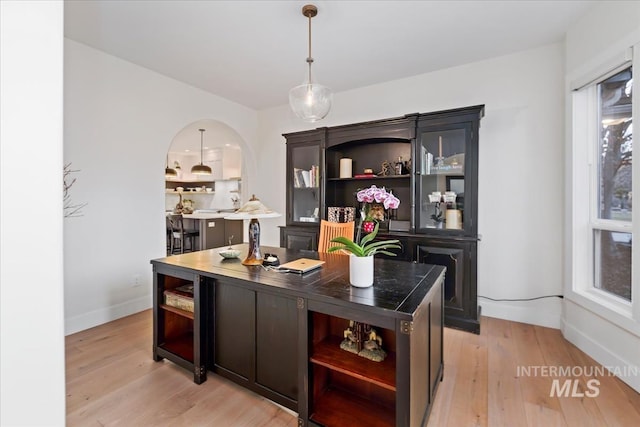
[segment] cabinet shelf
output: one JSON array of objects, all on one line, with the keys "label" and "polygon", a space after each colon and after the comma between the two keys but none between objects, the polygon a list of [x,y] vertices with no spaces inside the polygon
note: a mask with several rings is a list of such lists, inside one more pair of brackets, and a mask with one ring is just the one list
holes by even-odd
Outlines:
[{"label": "cabinet shelf", "polygon": [[370,427],[387,427],[396,425],[394,409],[380,404],[334,387],[329,387],[319,396],[315,403],[310,419],[322,425],[339,427],[346,426],[362,425]]},{"label": "cabinet shelf", "polygon": [[194,318],[194,313],[187,311],[171,306],[165,304],[161,304],[161,308],[165,310],[176,314],[187,318],[193,320]]},{"label": "cabinet shelf", "polygon": [[160,345],[160,347],[174,354],[191,363],[193,363],[193,344],[194,340],[193,333],[189,332],[184,333],[175,337],[165,339],[164,343]]},{"label": "cabinet shelf", "polygon": [[396,356],[394,352],[388,352],[387,356],[383,362],[376,362],[369,360],[350,352],[340,349],[340,343],[342,339],[338,337],[330,336],[314,346],[313,353],[310,359],[311,362],[378,386],[392,391],[396,391],[395,376]]},{"label": "cabinet shelf", "polygon": [[168,194],[174,194],[179,195],[177,194],[188,195],[214,195],[215,191],[210,192],[202,191],[183,191],[181,192],[175,191],[171,189],[167,189],[164,191]]},{"label": "cabinet shelf", "polygon": [[178,180],[166,179],[165,182],[169,183],[182,184],[180,183],[189,184],[200,184],[213,183],[216,181],[214,180]]},{"label": "cabinet shelf", "polygon": [[411,175],[409,174],[405,174],[403,175],[395,175],[383,176],[361,177],[339,178],[327,178],[327,181],[373,181],[377,180],[400,179],[410,179]]}]

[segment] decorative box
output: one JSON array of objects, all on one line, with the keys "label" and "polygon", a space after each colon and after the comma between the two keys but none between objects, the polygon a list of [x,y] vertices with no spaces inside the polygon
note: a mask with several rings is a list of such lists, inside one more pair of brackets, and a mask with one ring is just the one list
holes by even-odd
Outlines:
[{"label": "decorative box", "polygon": [[355,219],[355,207],[328,207],[328,221],[331,222],[345,223],[346,222],[353,222]]}]

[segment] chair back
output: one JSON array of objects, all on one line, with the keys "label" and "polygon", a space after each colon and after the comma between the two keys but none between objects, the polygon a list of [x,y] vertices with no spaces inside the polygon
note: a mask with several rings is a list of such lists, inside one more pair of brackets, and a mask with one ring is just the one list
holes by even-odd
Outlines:
[{"label": "chair back", "polygon": [[183,222],[183,218],[181,214],[170,214],[166,216],[167,220],[167,225],[171,230],[173,238],[178,239],[182,239],[184,231]]},{"label": "chair back", "polygon": [[354,238],[355,223],[354,221],[343,223],[338,223],[321,220],[318,248],[318,252],[325,253],[327,252],[329,248],[337,245],[330,240],[341,235],[350,239]]}]

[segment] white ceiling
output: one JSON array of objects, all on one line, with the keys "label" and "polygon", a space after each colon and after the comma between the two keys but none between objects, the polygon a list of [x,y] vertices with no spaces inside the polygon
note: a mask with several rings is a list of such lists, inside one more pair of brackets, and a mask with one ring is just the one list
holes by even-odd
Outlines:
[{"label": "white ceiling", "polygon": [[[165,0],[115,1],[67,1],[65,5],[65,35],[69,38],[254,109],[261,109],[287,104],[289,89],[303,82],[306,71],[307,41],[307,19],[301,13],[302,6],[312,1],[176,1]],[[428,72],[561,41],[567,28],[597,2],[576,0],[556,1],[451,1],[313,1],[318,8],[318,16],[312,19],[313,70],[318,82],[338,92]]]}]

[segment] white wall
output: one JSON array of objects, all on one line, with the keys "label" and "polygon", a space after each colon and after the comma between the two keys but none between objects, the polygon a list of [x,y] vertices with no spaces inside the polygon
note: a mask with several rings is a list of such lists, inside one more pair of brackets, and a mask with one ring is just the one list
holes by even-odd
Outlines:
[{"label": "white wall", "polygon": [[[2,142],[0,146],[0,294],[0,426],[63,426],[65,422],[65,388],[62,250],[63,246],[62,189],[62,152],[63,16],[63,3],[58,1],[40,2],[0,2],[0,79],[0,138]],[[38,197],[38,205],[29,207],[22,203],[29,196]]]},{"label": "white wall", "polygon": [[[87,203],[82,217],[66,220],[64,232],[65,307],[66,334],[81,330],[151,307],[152,270],[149,261],[165,255],[165,195],[163,170],[168,149],[174,136],[188,124],[205,119],[217,120],[229,126],[239,134],[246,146],[241,147],[247,169],[245,178],[249,186],[255,175],[255,156],[251,145],[256,138],[257,117],[255,111],[67,39],[65,43],[64,159],[79,171],[71,193],[75,203]],[[140,277],[141,285],[133,288],[134,275]]]},{"label": "white wall", "polygon": [[[273,190],[285,188],[285,143],[281,134],[321,126],[331,126],[398,116],[415,112],[427,112],[479,104],[486,104],[485,117],[481,120],[479,171],[479,229],[482,239],[478,246],[478,294],[496,298],[523,298],[562,293],[564,96],[563,73],[563,44],[554,44],[545,47],[404,79],[336,94],[333,108],[328,117],[316,126],[306,124],[294,118],[287,106],[260,112],[259,133],[264,144],[255,151],[261,160],[258,165],[258,175],[272,178],[255,184],[255,188],[261,199],[274,209],[285,212],[285,193]],[[482,314],[559,328],[560,324],[561,304],[556,298],[525,303],[505,302],[498,303],[480,299]],[[277,228],[263,227],[263,243],[278,244]],[[284,217],[276,222],[284,225]]]},{"label": "white wall", "polygon": [[[635,321],[635,327],[622,328],[599,314],[600,310],[593,307],[593,303],[572,292],[573,280],[573,263],[571,199],[567,198],[566,220],[565,280],[565,304],[562,328],[563,335],[572,343],[603,365],[617,367],[628,367],[629,374],[620,377],[640,393],[640,377],[630,374],[640,369],[640,325]],[[640,2],[603,2],[592,9],[567,32],[566,41],[566,93],[568,106],[571,98],[569,82],[582,77],[587,73],[600,69],[600,65],[611,59],[612,54],[618,53],[640,41]],[[566,159],[566,192],[570,195],[574,184],[571,166],[572,151],[571,130],[572,126],[571,111],[568,109],[566,117],[567,136],[565,145],[567,154]],[[639,255],[634,251],[634,277],[637,273],[637,262]],[[634,107],[640,101],[635,91]],[[638,231],[638,224],[634,224],[634,230]],[[634,187],[640,184],[634,180]],[[635,108],[634,117],[639,109]],[[637,300],[637,294],[632,297]]]}]

